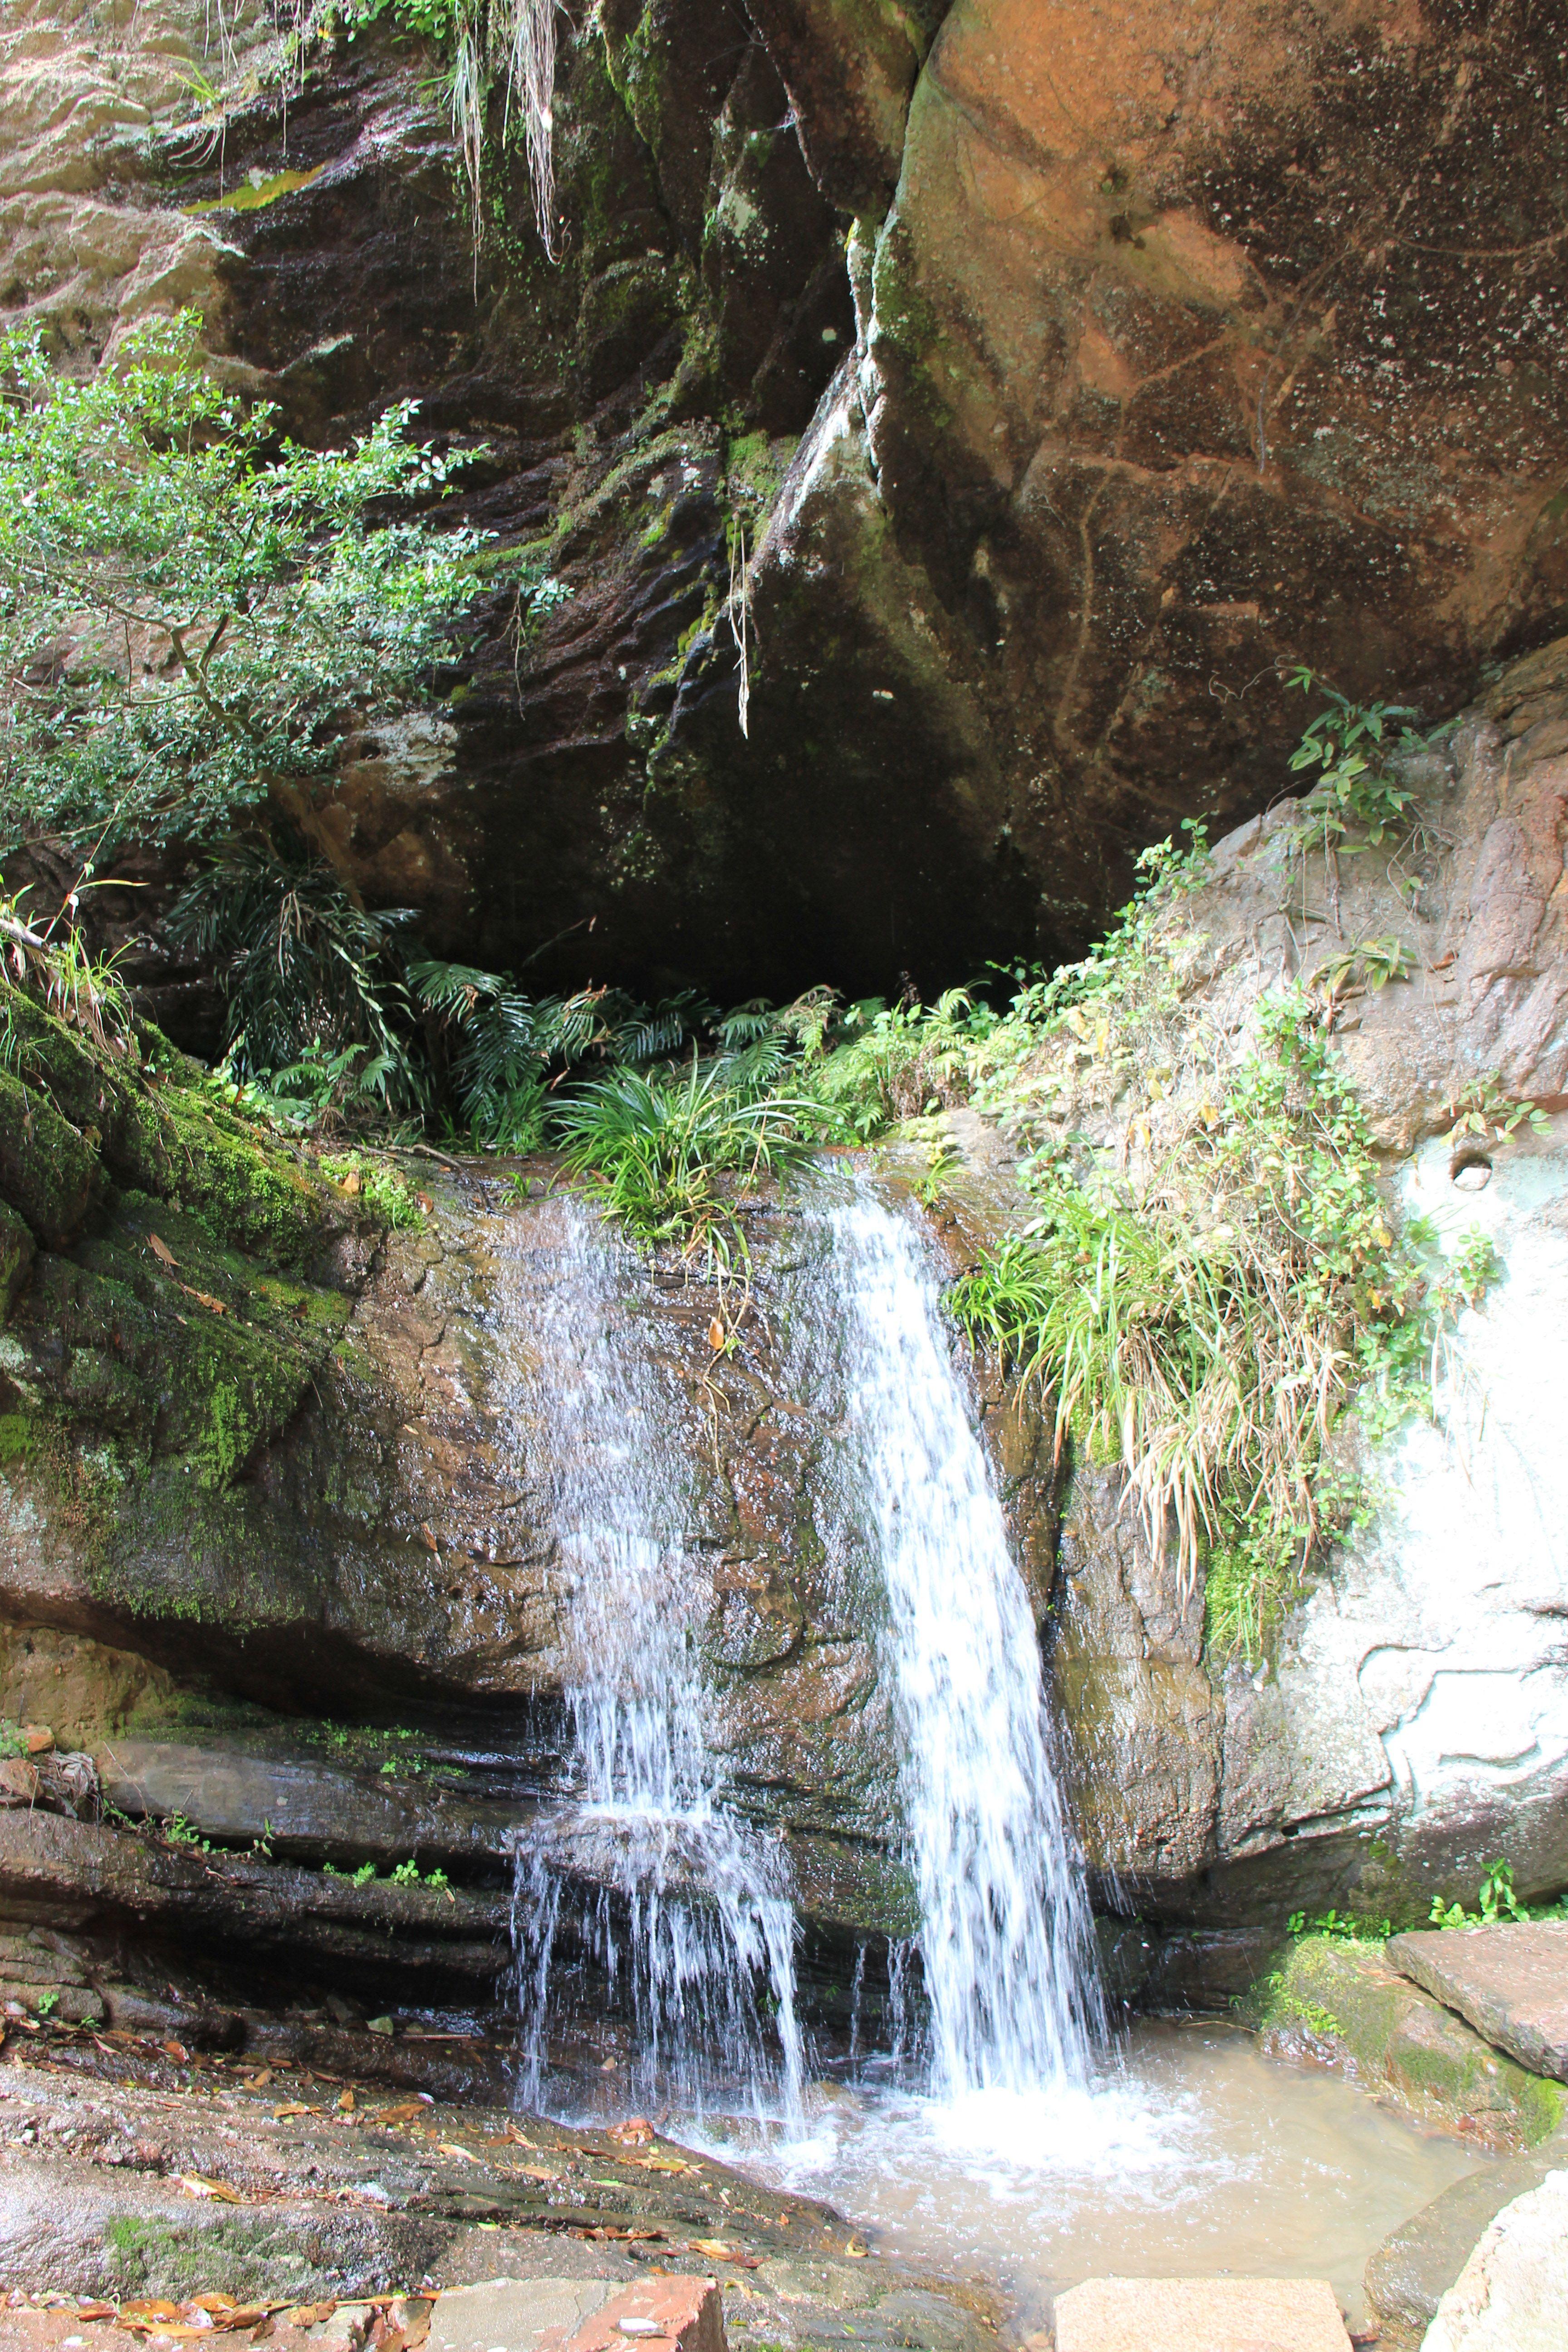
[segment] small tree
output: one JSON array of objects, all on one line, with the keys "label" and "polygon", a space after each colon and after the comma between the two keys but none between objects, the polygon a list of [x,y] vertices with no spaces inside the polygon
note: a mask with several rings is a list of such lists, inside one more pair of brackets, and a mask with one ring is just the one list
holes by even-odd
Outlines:
[{"label": "small tree", "polygon": [[314,453],[279,436],[275,407],[244,404],[212,381],[198,362],[199,318],[190,312],[136,330],[115,365],[82,381],[61,374],[35,334],[0,337],[0,666],[7,690],[0,721],[0,857],[25,840],[49,834],[86,851],[112,832],[195,837],[226,830],[237,814],[270,797],[298,815],[335,765],[347,722],[369,723],[417,698],[479,584],[471,559],[486,535],[384,517],[388,501],[426,503],[445,494],[458,463],[409,439],[413,403],[396,404],[349,449]]}]

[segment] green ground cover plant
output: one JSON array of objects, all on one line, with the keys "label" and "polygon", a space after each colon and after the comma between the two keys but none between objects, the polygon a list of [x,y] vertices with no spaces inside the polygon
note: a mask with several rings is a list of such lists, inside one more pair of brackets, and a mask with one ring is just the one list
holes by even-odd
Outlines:
[{"label": "green ground cover plant", "polygon": [[1498,1857],[1486,1865],[1479,1885],[1476,1908],[1468,1910],[1461,1902],[1445,1903],[1441,1895],[1434,1896],[1428,1919],[1431,1925],[1446,1930],[1503,1923],[1568,1919],[1568,1893],[1546,1903],[1525,1903],[1516,1895],[1513,1866],[1505,1857]]}]

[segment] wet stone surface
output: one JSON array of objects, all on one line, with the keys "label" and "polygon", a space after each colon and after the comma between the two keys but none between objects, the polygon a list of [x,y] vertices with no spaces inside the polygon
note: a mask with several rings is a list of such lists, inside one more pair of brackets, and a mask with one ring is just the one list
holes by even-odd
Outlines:
[{"label": "wet stone surface", "polygon": [[[239,2302],[331,2300],[469,2286],[492,2279],[600,2280],[618,2287],[662,2277],[719,2277],[732,2341],[798,2344],[842,2340],[851,2313],[857,2339],[967,2352],[988,2338],[998,2314],[987,2295],[941,2288],[878,2257],[828,2206],[758,2187],[723,2165],[662,2139],[645,2119],[583,2132],[491,2105],[404,2093],[333,2070],[184,2051],[176,2058],[149,2041],[13,2021],[0,2063],[0,2278],[19,2302],[51,2293],[120,2305],[132,2298],[229,2296]],[[73,2332],[48,2323],[50,2345]]]},{"label": "wet stone surface", "polygon": [[1394,1965],[1436,1999],[1460,2013],[1479,2034],[1533,2072],[1568,2081],[1568,1925],[1540,1922],[1404,1934],[1391,1940],[1388,1956]]}]

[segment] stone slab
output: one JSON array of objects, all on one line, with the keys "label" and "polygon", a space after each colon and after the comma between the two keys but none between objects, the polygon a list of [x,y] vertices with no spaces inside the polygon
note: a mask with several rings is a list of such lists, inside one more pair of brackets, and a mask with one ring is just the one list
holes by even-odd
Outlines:
[{"label": "stone slab", "polygon": [[[649,2352],[726,2352],[721,2295],[716,2279],[703,2276],[668,2275],[644,2280],[611,2298],[565,2338],[558,2352],[635,2352],[638,2346]],[[557,2352],[554,2347],[547,2346],[544,2352]]]},{"label": "stone slab", "polygon": [[1540,1922],[1405,1933],[1391,1939],[1385,1949],[1392,1963],[1419,1986],[1464,2017],[1480,2034],[1533,2073],[1568,2082],[1568,1923]]},{"label": "stone slab", "polygon": [[162,1741],[121,1736],[100,1748],[95,1759],[105,1800],[132,1818],[183,1816],[206,1837],[244,1844],[270,1828],[269,1844],[278,1855],[329,1859],[340,1866],[418,1856],[426,1868],[509,1862],[520,1811],[516,1803],[472,1799],[439,1787],[340,1768],[317,1758],[256,1753],[239,1746]]},{"label": "stone slab", "polygon": [[427,2352],[725,2352],[721,2299],[714,2279],[668,2275],[623,2286],[614,2280],[549,2276],[531,2279],[500,2279],[441,2294],[432,2317]]},{"label": "stone slab", "polygon": [[501,2278],[440,2294],[432,2315],[427,2352],[531,2352],[545,2334],[571,2333],[617,2294],[617,2283],[614,2279],[548,2276],[523,2280]]},{"label": "stone slab", "polygon": [[1444,2294],[1458,2278],[1469,2256],[1493,2220],[1512,2200],[1539,2186],[1548,2174],[1568,2163],[1568,2127],[1562,2128],[1532,2153],[1489,2164],[1454,2183],[1390,2234],[1368,2259],[1363,2275],[1367,2305],[1382,2328],[1378,2352],[1417,2352]]},{"label": "stone slab", "polygon": [[1568,2338],[1568,2170],[1552,2172],[1541,2186],[1511,2202],[1496,2218],[1470,2256],[1455,2285],[1443,2295],[1422,2352],[1561,2352]]},{"label": "stone slab", "polygon": [[1351,2352],[1350,2340],[1331,2286],[1326,2281],[1228,2278],[1112,2278],[1089,2280],[1058,2299],[1055,2311],[1056,2352]]}]

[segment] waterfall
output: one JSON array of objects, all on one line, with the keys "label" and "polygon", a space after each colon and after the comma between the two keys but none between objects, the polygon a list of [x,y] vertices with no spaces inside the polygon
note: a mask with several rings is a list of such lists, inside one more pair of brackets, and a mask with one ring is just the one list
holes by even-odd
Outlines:
[{"label": "waterfall", "polygon": [[941,1313],[938,1275],[914,1225],[862,1184],[822,1206],[830,1244],[818,1262],[807,1354],[837,1360],[854,1537],[876,1555],[887,1599],[884,1652],[897,1730],[905,1837],[923,1917],[918,1943],[931,2015],[932,2090],[948,2098],[983,2090],[1022,2091],[1085,2080],[1091,2039],[1102,2027],[1089,1908],[1052,1763],[1038,1642],[1023,1580],[1011,1555],[998,1494]]},{"label": "waterfall", "polygon": [[571,1584],[570,1799],[532,1823],[517,1860],[512,1920],[528,2095],[537,2101],[548,2061],[548,2032],[567,2008],[574,1956],[631,2015],[636,2049],[631,2084],[620,2074],[616,2094],[671,2099],[695,2111],[741,2091],[753,2110],[799,2114],[803,2056],[796,2012],[790,1872],[783,1850],[719,1804],[719,1773],[704,1738],[704,1691],[694,1637],[710,1598],[707,1572],[687,1548],[690,1475],[674,1383],[660,1374],[631,1324],[626,1305],[646,1284],[646,1268],[579,1205],[561,1200],[548,1213],[550,1231],[519,1250],[506,1303],[526,1372],[518,1404],[533,1458],[543,1467],[554,1533]]},{"label": "waterfall", "polygon": [[[570,1582],[569,1791],[534,1822],[519,1853],[512,1915],[529,2098],[539,2101],[552,2032],[569,2024],[574,1998],[588,2024],[608,2000],[632,2017],[636,2095],[701,2113],[716,2104],[787,2121],[799,2116],[804,2058],[796,2012],[790,1875],[783,1848],[727,1811],[703,1727],[710,1707],[694,1638],[710,1601],[710,1573],[691,1547],[693,1455],[677,1383],[656,1366],[634,1309],[647,1270],[581,1205],[559,1200],[533,1221],[508,1289],[530,1455],[544,1467],[553,1531]],[[1037,1631],[940,1298],[939,1271],[913,1215],[894,1211],[863,1180],[824,1177],[803,1206],[816,1244],[786,1282],[790,1381],[823,1426],[839,1469],[823,1532],[884,1615],[880,1645],[898,1758],[905,1845],[923,1916],[917,1947],[929,2009],[931,2087],[942,2097],[1084,2083],[1100,2014],[1087,1902],[1052,1764]],[[905,1953],[894,1948],[889,1990],[901,2054]]]}]

